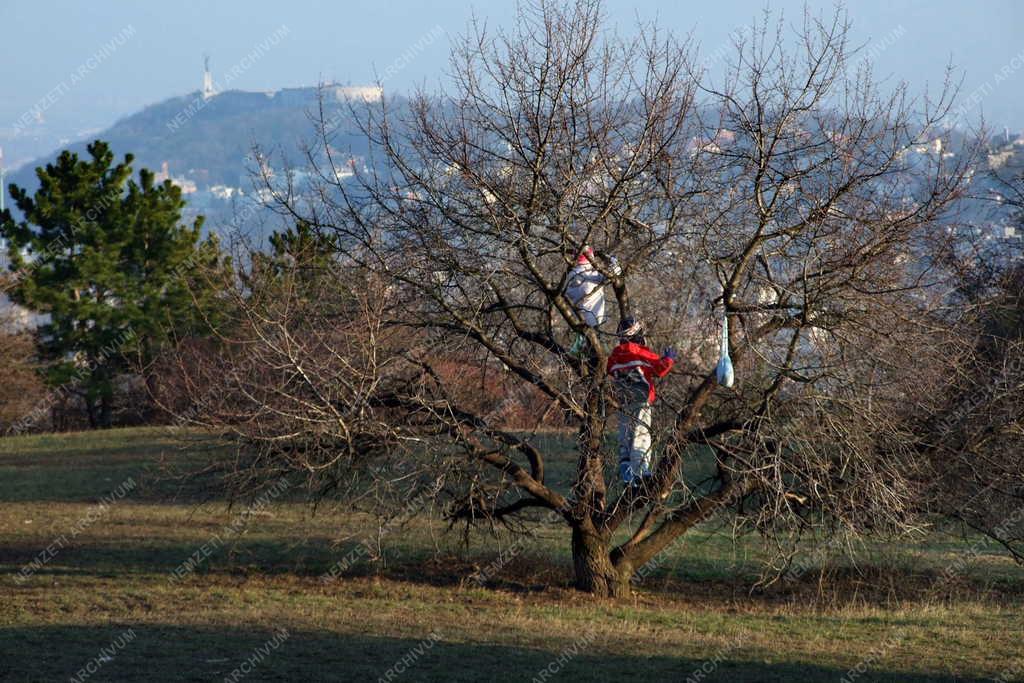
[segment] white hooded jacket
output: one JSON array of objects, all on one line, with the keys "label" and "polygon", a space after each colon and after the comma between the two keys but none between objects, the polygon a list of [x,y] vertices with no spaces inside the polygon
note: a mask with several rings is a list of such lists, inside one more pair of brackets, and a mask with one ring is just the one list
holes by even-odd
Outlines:
[{"label": "white hooded jacket", "polygon": [[[598,327],[606,321],[604,286],[607,280],[604,275],[597,271],[586,256],[581,256],[579,262],[570,272],[566,287],[566,296],[570,300],[585,323],[591,327]],[[613,272],[618,271],[618,266],[613,261],[612,266]]]}]

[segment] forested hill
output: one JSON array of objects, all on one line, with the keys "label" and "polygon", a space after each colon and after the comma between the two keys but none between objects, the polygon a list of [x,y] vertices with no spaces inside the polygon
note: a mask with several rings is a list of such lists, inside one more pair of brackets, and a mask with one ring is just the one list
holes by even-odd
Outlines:
[{"label": "forested hill", "polygon": [[[265,92],[227,91],[205,100],[199,91],[166,100],[120,120],[108,129],[66,148],[84,155],[86,146],[94,137],[107,141],[119,157],[129,152],[135,156],[135,169],[146,167],[158,172],[166,161],[171,177],[195,183],[196,191],[189,198],[191,204],[205,205],[214,199],[209,193],[210,188],[221,186],[249,191],[251,186],[246,158],[255,143],[272,152],[275,166],[281,163],[282,152],[293,165],[303,166],[302,143],[314,139],[316,130],[311,117],[318,116],[319,102],[317,87],[304,87]],[[324,88],[325,115],[343,121],[331,144],[342,154],[365,155],[366,143],[352,125],[349,106],[340,96],[341,88]],[[58,151],[28,164],[8,176],[9,181],[35,189],[34,168],[53,161]]]}]

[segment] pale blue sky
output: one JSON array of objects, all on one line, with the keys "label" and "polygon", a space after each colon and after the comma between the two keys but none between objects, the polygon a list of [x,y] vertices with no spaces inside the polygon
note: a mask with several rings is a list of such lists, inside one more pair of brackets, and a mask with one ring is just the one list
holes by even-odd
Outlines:
[{"label": "pale blue sky", "polygon": [[[61,83],[69,83],[71,74],[129,26],[132,36],[47,106],[47,121],[102,128],[150,103],[200,88],[202,55],[209,52],[217,79],[284,26],[287,33],[230,84],[235,88],[264,89],[313,84],[321,78],[362,83],[384,69],[436,26],[450,34],[464,32],[471,7],[465,0],[343,2],[250,0],[155,2],[0,0],[0,130],[7,128]],[[991,83],[1004,64],[1024,65],[1024,3],[1011,0],[860,0],[848,3],[857,41],[883,41],[895,30],[903,34],[875,57],[877,73],[921,85],[941,79],[944,65],[951,59],[967,74],[963,92],[986,90],[979,104],[992,124],[1024,128],[1024,67]],[[747,24],[765,7],[765,2],[734,0],[671,2],[608,0],[605,9],[612,22],[629,31],[636,14],[682,34],[692,30],[708,52],[720,47],[735,28]],[[447,62],[448,35],[441,35],[389,80],[389,89],[402,90],[421,80],[437,81]],[[513,2],[473,2],[477,13],[492,22],[509,24],[514,18]],[[796,20],[804,4],[801,0],[773,0],[767,4]],[[832,7],[830,2],[810,2],[811,9]]]}]

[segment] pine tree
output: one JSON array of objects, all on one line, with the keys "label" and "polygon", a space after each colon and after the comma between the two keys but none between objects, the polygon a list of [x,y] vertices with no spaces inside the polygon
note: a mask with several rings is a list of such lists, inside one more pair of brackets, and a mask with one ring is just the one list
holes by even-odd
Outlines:
[{"label": "pine tree", "polygon": [[26,190],[12,184],[9,191],[24,220],[14,221],[9,210],[0,216],[0,235],[7,240],[16,283],[9,293],[15,302],[49,316],[39,330],[40,355],[47,364],[47,383],[83,398],[91,426],[109,426],[117,379],[127,370],[129,357],[147,363],[157,353],[169,332],[184,333],[199,328],[202,306],[213,298],[194,275],[201,266],[222,261],[216,239],[201,240],[202,216],[189,225],[180,224],[185,205],[180,189],[168,180],[156,185],[153,173],[143,168],[133,180],[131,153],[117,164],[108,145],[98,140],[88,146],[88,160],[65,150],[54,163],[36,171],[40,187],[31,197]]},{"label": "pine tree", "polygon": [[310,314],[335,316],[357,304],[353,291],[363,286],[359,278],[365,276],[353,263],[345,264],[338,260],[336,238],[314,228],[307,221],[298,221],[295,225],[268,235],[268,249],[252,253],[248,269],[237,272],[239,281],[245,287],[247,306],[259,301],[286,303],[310,308]]}]

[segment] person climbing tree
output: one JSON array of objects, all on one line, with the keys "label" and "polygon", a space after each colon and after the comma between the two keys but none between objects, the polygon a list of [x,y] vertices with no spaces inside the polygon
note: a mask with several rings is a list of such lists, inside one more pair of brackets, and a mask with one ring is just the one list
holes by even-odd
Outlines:
[{"label": "person climbing tree", "polygon": [[626,485],[643,485],[644,479],[651,476],[651,429],[652,405],[657,398],[653,379],[665,376],[672,368],[678,356],[674,348],[667,348],[661,357],[646,346],[642,322],[631,316],[621,320],[618,327],[620,342],[608,358],[607,370],[613,379],[619,404],[619,432],[618,439],[619,475]]},{"label": "person climbing tree", "polygon": [[[576,266],[570,271],[565,290],[566,295],[585,324],[590,327],[597,329],[606,321],[604,286],[609,279],[594,267],[594,250],[587,245],[578,256]],[[578,333],[569,353],[577,354],[581,352],[585,344],[585,336]],[[609,260],[611,273],[616,276],[622,273],[616,259],[613,255]]]}]

